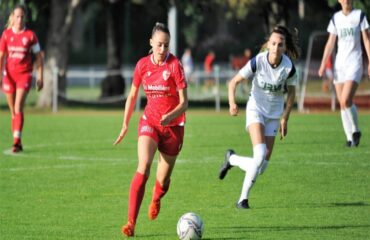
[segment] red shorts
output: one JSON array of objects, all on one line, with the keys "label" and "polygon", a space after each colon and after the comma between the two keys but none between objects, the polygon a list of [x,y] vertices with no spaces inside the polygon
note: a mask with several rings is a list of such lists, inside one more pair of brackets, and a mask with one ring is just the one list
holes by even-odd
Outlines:
[{"label": "red shorts", "polygon": [[138,130],[138,136],[149,136],[157,142],[158,146],[158,150],[163,153],[172,156],[178,155],[181,150],[183,142],[184,132],[184,126],[154,126],[149,123],[145,119],[141,118],[139,123]]},{"label": "red shorts", "polygon": [[16,73],[11,73],[7,71],[6,70],[6,74],[4,74],[2,88],[4,92],[4,93],[9,94],[16,93],[14,92],[18,89],[23,89],[27,91],[29,91],[31,87],[32,83],[32,73],[30,72]]}]

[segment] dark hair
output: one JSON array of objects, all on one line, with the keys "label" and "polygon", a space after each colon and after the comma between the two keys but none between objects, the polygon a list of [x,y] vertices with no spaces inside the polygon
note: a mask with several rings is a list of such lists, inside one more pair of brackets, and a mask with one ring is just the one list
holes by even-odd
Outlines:
[{"label": "dark hair", "polygon": [[285,37],[286,47],[287,48],[286,53],[291,59],[295,59],[299,58],[300,54],[300,48],[298,42],[298,29],[295,28],[293,33],[290,32],[289,29],[284,26],[280,25],[277,25],[277,26],[273,28],[272,32],[270,35],[273,33],[277,33],[282,35]]},{"label": "dark hair", "polygon": [[[295,27],[293,35],[289,30],[289,29],[281,25],[276,25],[278,26],[274,27],[270,35],[271,37],[272,33],[275,33],[280,34],[284,36],[285,40],[286,48],[286,55],[288,55],[292,60],[299,58],[301,51],[298,42],[298,29],[296,29]],[[261,51],[265,51],[267,48],[268,39],[261,47]]]},{"label": "dark hair", "polygon": [[168,28],[165,24],[158,22],[157,22],[153,28],[152,32],[152,36],[151,34],[152,37],[157,31],[160,31],[166,33],[170,36],[170,32]]}]

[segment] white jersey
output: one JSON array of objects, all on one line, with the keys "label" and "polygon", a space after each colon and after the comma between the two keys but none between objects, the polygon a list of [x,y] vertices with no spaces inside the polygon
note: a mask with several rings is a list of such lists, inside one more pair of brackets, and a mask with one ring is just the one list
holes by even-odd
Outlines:
[{"label": "white jersey", "polygon": [[283,54],[281,62],[277,67],[273,68],[268,61],[268,51],[260,53],[250,60],[239,72],[242,77],[246,79],[252,80],[252,86],[247,108],[253,108],[268,118],[277,119],[281,117],[284,109],[284,94],[286,91],[288,85],[295,86],[297,81],[297,74],[294,65],[287,55]]},{"label": "white jersey", "polygon": [[[338,49],[335,64],[336,69],[343,69],[352,70],[348,67],[360,68],[360,66],[362,70],[362,60],[361,37],[361,32],[369,28],[369,25],[365,15],[361,10],[353,9],[346,17],[341,10],[335,13],[330,21],[328,26],[327,31],[332,34],[337,35],[338,41]],[[357,68],[352,71],[358,70]]]}]

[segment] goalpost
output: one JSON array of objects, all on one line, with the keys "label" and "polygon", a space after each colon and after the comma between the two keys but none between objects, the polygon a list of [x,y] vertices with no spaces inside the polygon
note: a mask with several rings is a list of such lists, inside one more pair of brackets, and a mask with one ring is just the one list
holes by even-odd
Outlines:
[{"label": "goalpost", "polygon": [[324,76],[324,79],[320,78],[317,73],[320,66],[322,57],[327,39],[328,39],[328,33],[320,31],[315,31],[310,34],[307,50],[305,65],[303,71],[303,77],[302,82],[300,85],[298,103],[298,110],[301,112],[309,110],[311,108],[316,108],[325,109],[329,108],[333,111],[335,111],[336,105],[336,100],[334,88],[331,82],[327,90],[323,88],[323,80],[325,80],[326,76]]}]

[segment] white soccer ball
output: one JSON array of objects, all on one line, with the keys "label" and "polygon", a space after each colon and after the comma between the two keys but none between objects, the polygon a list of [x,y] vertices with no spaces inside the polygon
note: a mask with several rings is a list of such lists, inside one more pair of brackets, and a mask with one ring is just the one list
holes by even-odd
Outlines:
[{"label": "white soccer ball", "polygon": [[200,217],[196,214],[191,212],[183,214],[178,221],[177,226],[177,233],[179,237],[180,240],[197,240],[202,238],[202,235],[204,230],[204,226],[203,222]]}]

